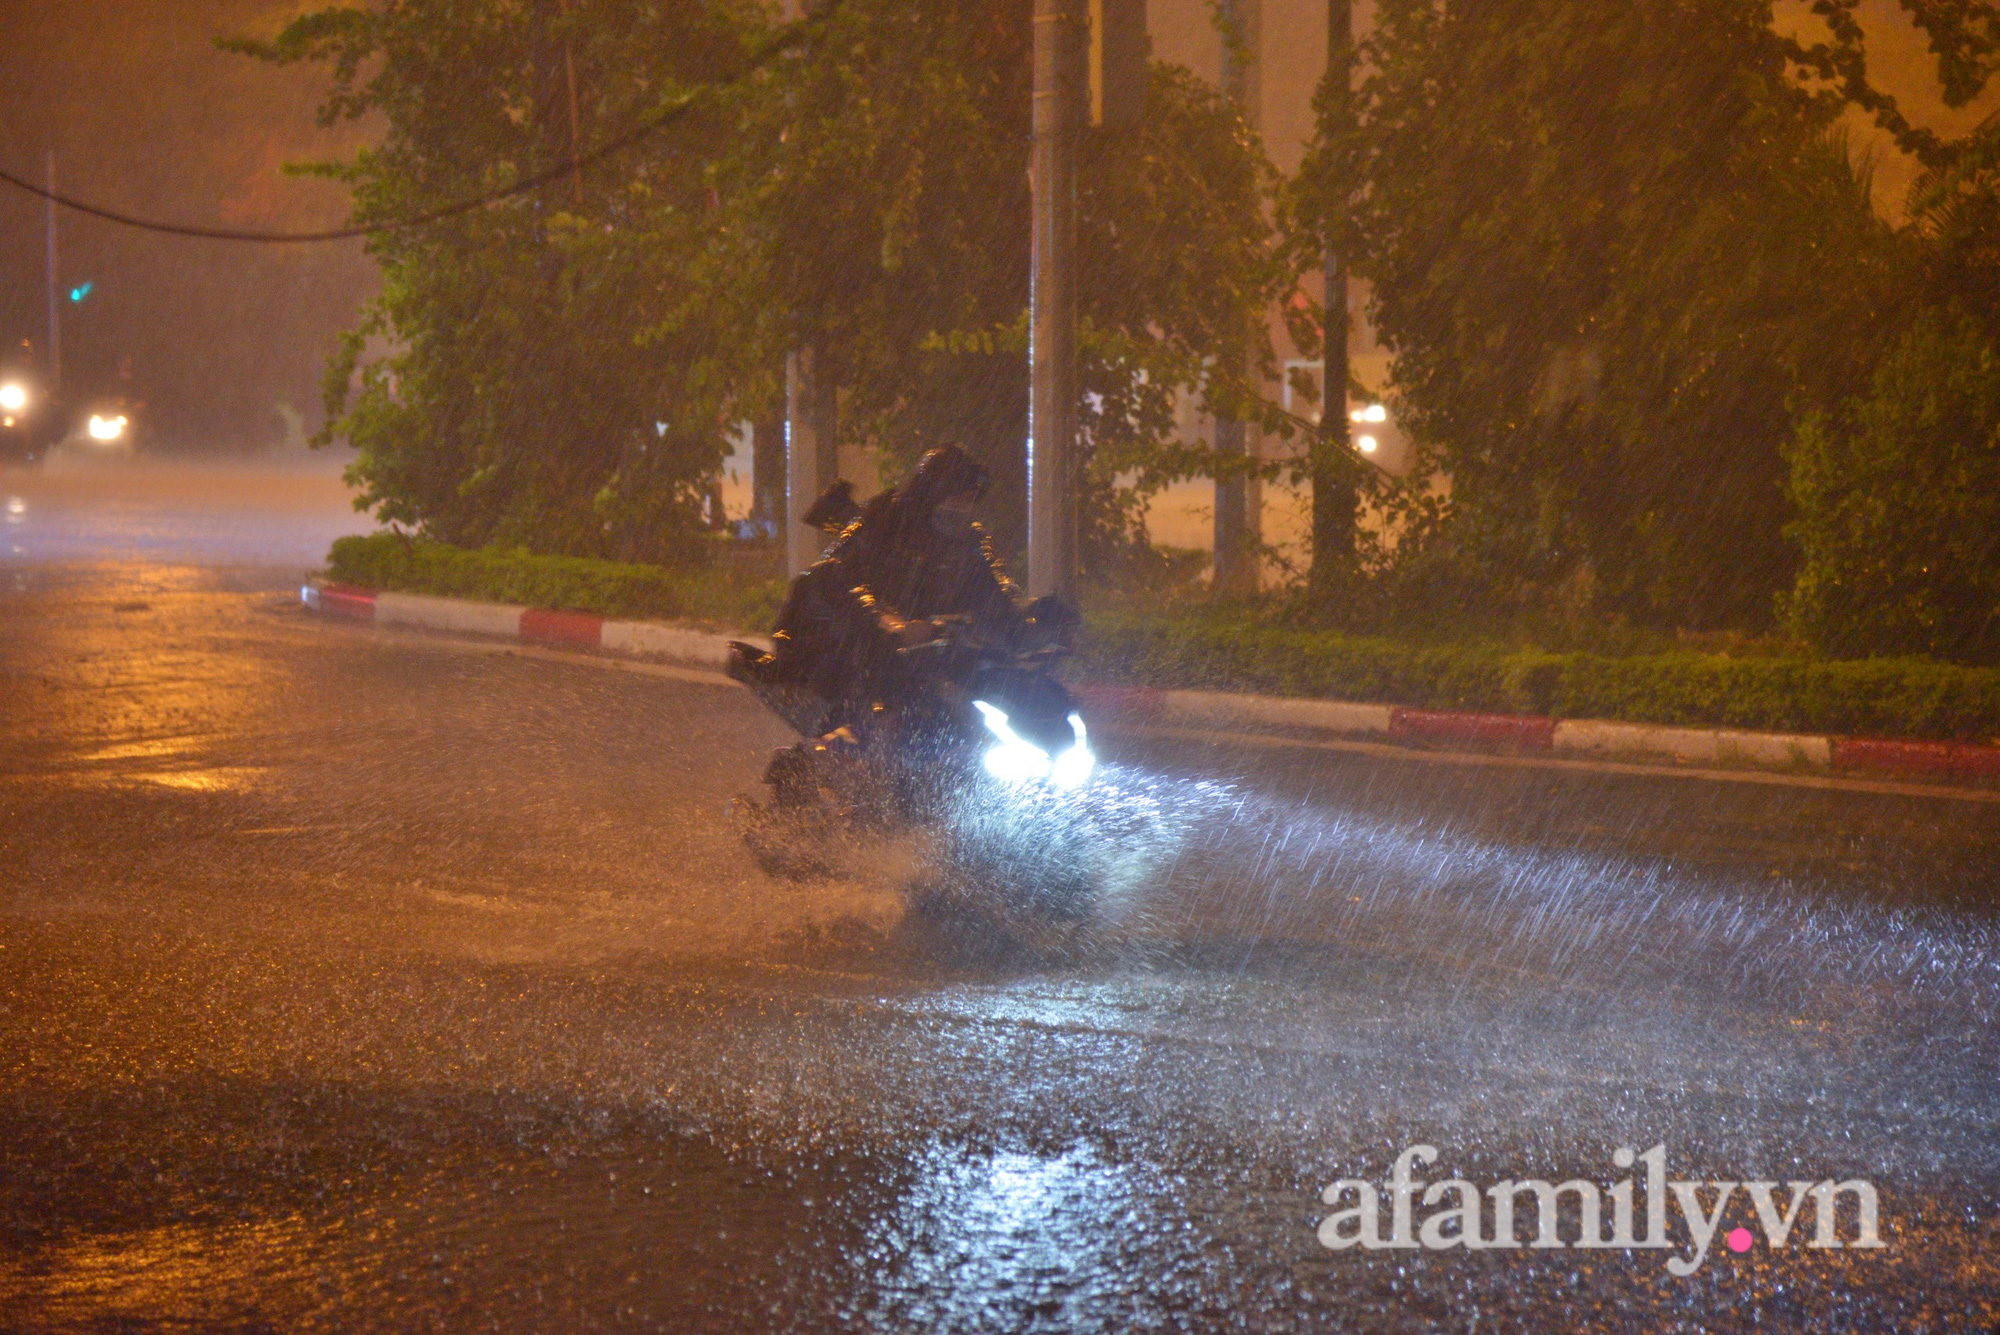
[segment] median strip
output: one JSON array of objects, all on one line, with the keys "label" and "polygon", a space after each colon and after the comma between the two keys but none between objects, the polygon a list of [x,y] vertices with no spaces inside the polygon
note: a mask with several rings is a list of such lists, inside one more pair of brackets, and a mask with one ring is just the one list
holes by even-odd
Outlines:
[{"label": "median strip", "polygon": [[[1781,771],[1891,774],[1923,779],[1983,783],[2000,782],[2000,747],[1962,743],[1660,726],[1618,721],[1565,719],[1528,715],[1415,709],[1383,704],[1240,693],[1081,683],[1079,697],[1109,722],[1381,740],[1414,748],[1655,760],[1683,766],[1737,767]],[[585,649],[617,657],[723,667],[732,638],[768,643],[763,637],[709,631],[670,623],[610,620],[593,614],[363,589],[349,585],[309,583],[300,592],[305,606],[332,618],[506,639],[549,647]]]}]

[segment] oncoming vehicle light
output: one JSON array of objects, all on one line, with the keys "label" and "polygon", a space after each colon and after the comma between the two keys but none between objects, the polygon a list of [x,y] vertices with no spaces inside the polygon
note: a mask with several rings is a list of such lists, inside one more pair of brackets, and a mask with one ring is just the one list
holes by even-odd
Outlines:
[{"label": "oncoming vehicle light", "polygon": [[88,433],[91,439],[102,442],[109,442],[119,439],[128,423],[128,419],[122,414],[109,417],[93,414],[88,420]]}]

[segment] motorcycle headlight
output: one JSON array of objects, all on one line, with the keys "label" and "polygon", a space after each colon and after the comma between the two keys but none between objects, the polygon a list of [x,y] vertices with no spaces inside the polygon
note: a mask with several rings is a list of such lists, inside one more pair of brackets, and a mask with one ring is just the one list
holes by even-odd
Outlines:
[{"label": "motorcycle headlight", "polygon": [[985,752],[984,763],[988,773],[1006,783],[1020,783],[1046,778],[1051,773],[1051,761],[1047,752],[1020,737],[1010,726],[1005,712],[983,701],[975,701],[974,705],[997,742]]},{"label": "motorcycle headlight", "polygon": [[1067,717],[1074,736],[1074,744],[1054,760],[1051,772],[1052,781],[1062,788],[1073,789],[1080,786],[1088,780],[1095,767],[1095,758],[1088,744],[1087,731],[1080,715],[1073,712]]},{"label": "motorcycle headlight", "polygon": [[975,705],[995,741],[982,758],[986,770],[997,779],[1012,784],[1048,780],[1065,789],[1074,789],[1087,781],[1094,769],[1095,758],[1088,745],[1086,730],[1080,715],[1073,713],[1068,716],[1074,739],[1074,744],[1052,759],[1048,752],[1023,738],[1012,728],[1005,712],[984,701],[975,701]]}]

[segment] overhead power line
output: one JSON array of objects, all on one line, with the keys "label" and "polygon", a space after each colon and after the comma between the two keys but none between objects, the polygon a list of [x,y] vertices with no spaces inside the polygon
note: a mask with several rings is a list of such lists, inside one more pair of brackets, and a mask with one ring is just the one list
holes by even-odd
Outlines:
[{"label": "overhead power line", "polygon": [[808,28],[824,20],[835,6],[830,5],[791,25],[763,47],[744,69],[724,82],[692,90],[671,106],[613,139],[499,189],[410,216],[318,231],[282,232],[201,227],[139,217],[71,198],[0,168],[0,181],[60,206],[120,225],[171,236],[250,243],[313,243],[339,241],[419,227],[458,216],[538,188],[582,170],[634,144],[689,112],[704,92],[739,83],[802,41]]}]

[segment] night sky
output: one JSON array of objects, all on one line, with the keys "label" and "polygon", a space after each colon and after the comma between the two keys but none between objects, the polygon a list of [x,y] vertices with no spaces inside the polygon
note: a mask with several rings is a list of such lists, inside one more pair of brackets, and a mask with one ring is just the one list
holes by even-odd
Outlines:
[{"label": "night sky", "polygon": [[[113,208],[197,224],[290,228],[332,225],[345,217],[344,193],[327,183],[281,177],[280,163],[350,150],[367,127],[320,130],[313,115],[324,81],[314,69],[276,69],[213,49],[215,36],[244,33],[265,35],[308,5],[252,0],[0,0],[0,162],[40,178],[45,151],[56,150],[59,188]],[[60,286],[95,285],[82,305],[65,305],[65,379],[76,392],[107,387],[125,357],[159,445],[189,449],[256,449],[285,436],[285,407],[316,424],[319,365],[374,280],[360,244],[266,247],[150,236],[72,214],[60,217]],[[1309,89],[1323,67],[1324,11],[1322,0],[1265,0],[1265,128],[1275,159],[1289,168],[1309,130]],[[41,343],[45,324],[41,204],[0,186],[0,334],[10,348],[26,337]],[[1214,75],[1218,48],[1204,0],[1151,0],[1155,54]],[[1893,20],[1890,0],[1875,0],[1878,78],[1922,109],[1930,83],[1921,73],[1922,41]],[[1877,146],[1878,199],[1892,212],[1909,179],[1908,166]],[[1978,114],[1961,112],[1940,127],[1961,130]]]}]

